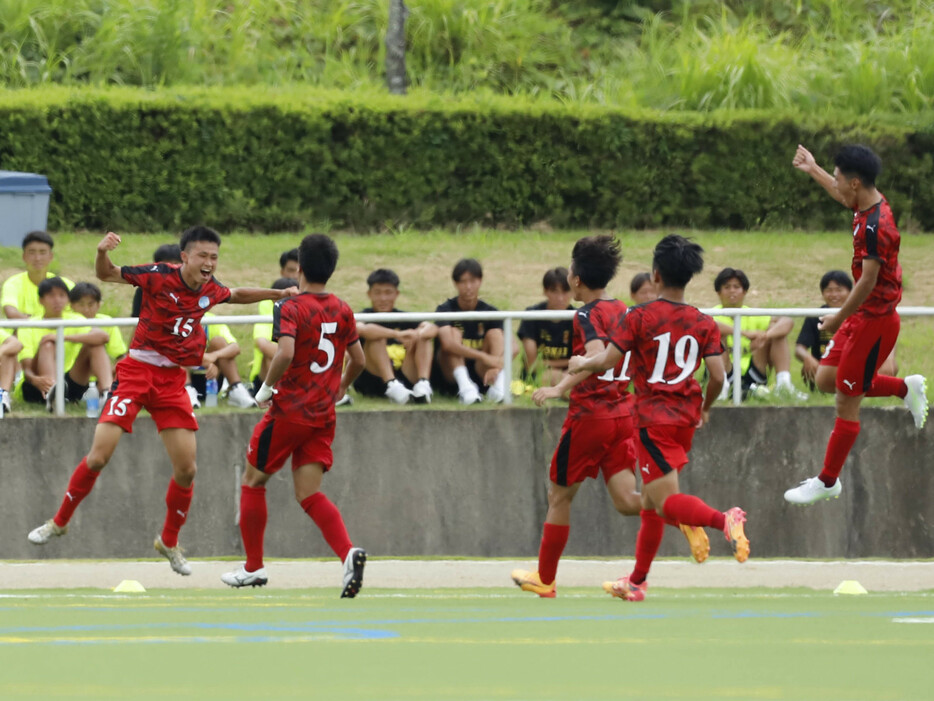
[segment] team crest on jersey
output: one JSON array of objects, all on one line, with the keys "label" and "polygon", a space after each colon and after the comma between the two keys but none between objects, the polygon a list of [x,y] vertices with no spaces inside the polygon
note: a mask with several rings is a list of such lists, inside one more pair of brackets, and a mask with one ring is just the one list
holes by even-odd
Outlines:
[{"label": "team crest on jersey", "polygon": [[210,305],[210,301],[207,296],[203,296],[199,299],[198,304],[199,308],[204,309],[208,308]]}]

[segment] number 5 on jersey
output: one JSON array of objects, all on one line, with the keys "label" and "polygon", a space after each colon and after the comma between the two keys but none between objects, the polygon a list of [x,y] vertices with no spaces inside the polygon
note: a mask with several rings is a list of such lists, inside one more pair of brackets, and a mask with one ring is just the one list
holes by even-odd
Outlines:
[{"label": "number 5 on jersey", "polygon": [[331,367],[335,359],[335,348],[331,340],[325,336],[336,333],[338,325],[336,322],[325,322],[321,324],[321,330],[318,347],[318,351],[324,353],[327,357],[326,363],[322,366],[316,361],[310,365],[311,372],[318,374],[325,372]]}]

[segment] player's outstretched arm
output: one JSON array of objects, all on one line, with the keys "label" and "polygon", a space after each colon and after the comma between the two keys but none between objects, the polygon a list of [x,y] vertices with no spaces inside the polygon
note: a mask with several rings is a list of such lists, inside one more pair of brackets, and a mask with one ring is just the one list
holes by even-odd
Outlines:
[{"label": "player's outstretched arm", "polygon": [[249,304],[267,300],[277,300],[298,294],[298,288],[293,286],[282,290],[277,290],[266,288],[235,288],[231,289],[231,296],[227,303],[238,304]]},{"label": "player's outstretched arm", "polygon": [[845,201],[836,186],[836,182],[833,176],[818,165],[813,155],[803,146],[799,144],[792,163],[795,168],[810,175],[816,181],[826,190],[831,197],[841,203],[842,205],[847,206]]},{"label": "player's outstretched arm", "polygon": [[[543,387],[536,389],[532,396],[533,400],[537,406],[542,406],[547,399],[556,398],[566,395],[571,389],[585,380],[591,373],[583,372],[572,374],[569,371],[557,384],[552,387]],[[605,347],[604,343],[599,340],[595,339],[586,343],[584,349],[588,356],[595,355],[604,351]]]},{"label": "player's outstretched arm", "polygon": [[121,243],[121,237],[117,234],[109,231],[99,243],[97,247],[97,253],[95,261],[95,275],[102,281],[129,284],[122,276],[121,272],[119,267],[113,264],[109,257],[109,252],[116,249]]}]

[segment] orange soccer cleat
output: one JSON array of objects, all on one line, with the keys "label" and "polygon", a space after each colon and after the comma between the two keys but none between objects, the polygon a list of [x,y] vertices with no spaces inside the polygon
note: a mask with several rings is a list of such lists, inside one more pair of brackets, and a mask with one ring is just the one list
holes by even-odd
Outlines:
[{"label": "orange soccer cleat", "polygon": [[749,541],[744,532],[744,524],[746,520],[746,514],[738,507],[734,507],[723,513],[726,519],[724,529],[724,533],[727,540],[731,545],[736,560],[740,562],[744,562],[748,559],[750,552],[750,546]]},{"label": "orange soccer cleat", "polygon": [[515,569],[511,574],[513,580],[520,589],[538,594],[541,598],[556,598],[556,588],[555,581],[547,585],[542,582],[538,573],[519,569]]}]

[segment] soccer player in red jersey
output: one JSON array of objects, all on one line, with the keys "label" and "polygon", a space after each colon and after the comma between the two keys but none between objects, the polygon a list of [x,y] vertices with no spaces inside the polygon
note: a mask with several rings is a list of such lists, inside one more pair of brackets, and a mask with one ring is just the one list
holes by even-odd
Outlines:
[{"label": "soccer player in red jersey", "polygon": [[207,340],[200,321],[205,312],[218,303],[250,304],[266,299],[280,299],[298,291],[294,288],[282,291],[247,288],[229,289],[214,279],[221,239],[211,228],[196,225],[181,235],[182,265],[156,264],[118,267],[111,262],[108,253],[118,247],[122,238],[111,231],[98,244],[95,266],[97,277],[103,281],[136,285],[143,290],[142,309],[128,355],[117,364],[115,379],[96,428],[91,450],[73,472],[60,507],[54,517],[29,533],[28,539],[37,546],[65,533],[73,512],[92,489],[102,469],[107,465],[123,434],[132,432],[132,424],[142,407],[150,412],[164,443],[174,471],[166,497],[167,512],[163,530],[154,543],[156,550],[168,559],[173,570],[185,576],[192,572],[178,544],[178,532],[186,521],[196,470],[196,422],[185,388],[187,367],[202,365]]},{"label": "soccer player in red jersey", "polygon": [[[750,545],[744,533],[745,513],[737,507],[720,513],[696,497],[680,493],[678,475],[687,462],[695,429],[709,421],[709,410],[721,390],[725,377],[719,329],[713,319],[684,302],[684,289],[692,277],[703,269],[702,247],[681,236],[669,234],[656,245],[653,257],[653,277],[660,296],[657,300],[631,308],[612,330],[605,350],[594,355],[572,357],[569,368],[570,373],[599,372],[615,366],[631,351],[630,371],[636,388],[637,448],[638,464],[643,480],[641,522],[638,538],[636,565],[630,576],[604,584],[605,591],[624,600],[639,601],[645,598],[647,572],[663,537],[665,517],[686,525],[722,529],[740,563],[748,559]],[[710,377],[704,396],[694,376],[703,359]]]},{"label": "soccer player in red jersey", "polygon": [[[584,480],[602,474],[615,508],[623,515],[637,515],[640,511],[640,495],[636,490],[634,432],[632,414],[633,396],[627,391],[629,354],[601,375],[581,373],[565,376],[556,386],[537,389],[532,398],[540,406],[548,399],[563,396],[570,390],[570,405],[550,467],[549,505],[540,546],[538,571],[514,570],[511,576],[520,588],[551,599],[557,594],[555,582],[558,563],[569,536],[571,503]],[[619,243],[610,235],[581,238],[574,246],[568,280],[574,299],[584,303],[573,318],[573,352],[595,354],[603,351],[610,331],[626,313],[626,304],[607,296],[605,288],[616,273],[621,259]],[[683,529],[698,562],[705,560],[710,545],[702,529]]]},{"label": "soccer player in red jersey", "polygon": [[810,175],[836,200],[854,211],[852,274],[856,284],[841,308],[821,320],[819,329],[833,334],[816,374],[816,384],[821,391],[836,393],[836,421],[826,449],[823,470],[818,475],[785,492],[785,500],[800,506],[839,496],[843,488],[838,475],[860,431],[859,412],[862,397],[897,396],[903,399],[918,428],[923,428],[928,412],[925,377],[914,374],[903,379],[878,374],[879,368],[890,354],[897,340],[901,320],[896,310],[902,294],[902,273],[898,259],[900,236],[887,200],[876,188],[875,181],[881,170],[881,161],[870,148],[859,145],[844,146],[835,158],[835,168],[832,175],[821,168],[807,149],[799,145],[793,160],[794,167]]},{"label": "soccer player in red jersey", "polygon": [[[263,563],[263,540],[267,517],[265,483],[290,459],[296,500],[321,531],[329,546],[344,564],[342,598],[353,598],[361,588],[366,552],[352,544],[338,508],[320,491],[323,475],[330,470],[333,460],[331,445],[335,429],[335,404],[365,367],[365,356],[359,340],[354,314],[346,303],[324,289],[336,266],[339,252],[333,240],[320,233],[304,237],[299,248],[300,294],[274,305],[273,341],[278,341],[278,348],[256,398],[260,403],[272,399],[271,407],[256,426],[247,451],[248,464],[241,486],[240,527],[247,563],[221,577],[225,583],[234,587],[265,585],[268,580]],[[350,359],[343,371],[345,351]]]}]

